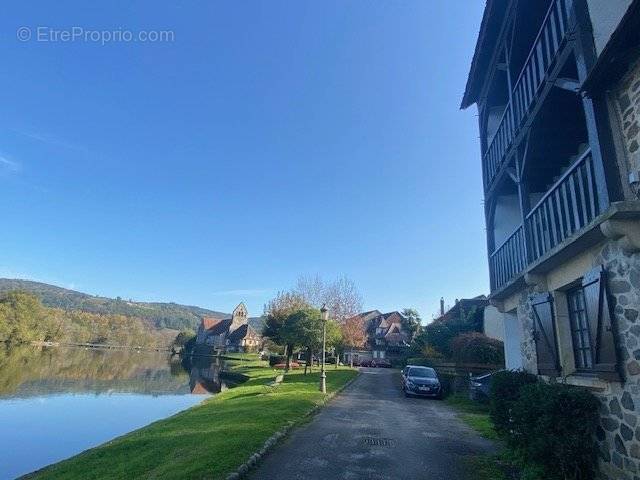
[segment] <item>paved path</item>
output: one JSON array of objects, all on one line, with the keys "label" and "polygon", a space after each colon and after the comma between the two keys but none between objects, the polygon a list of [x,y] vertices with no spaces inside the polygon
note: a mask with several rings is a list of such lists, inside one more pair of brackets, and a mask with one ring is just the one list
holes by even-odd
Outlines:
[{"label": "paved path", "polygon": [[362,369],[362,374],[307,425],[297,429],[269,454],[250,477],[255,480],[369,479],[374,480],[390,479],[473,480],[473,474],[468,473],[465,457],[472,454],[494,451],[492,443],[482,438],[456,418],[455,413],[441,401],[421,398],[405,398],[400,388],[400,378],[398,370],[382,369]]}]

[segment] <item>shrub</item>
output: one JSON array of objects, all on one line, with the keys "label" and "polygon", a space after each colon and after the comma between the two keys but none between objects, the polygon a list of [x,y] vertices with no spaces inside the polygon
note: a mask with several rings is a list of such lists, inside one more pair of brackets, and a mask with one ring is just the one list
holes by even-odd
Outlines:
[{"label": "shrub", "polygon": [[442,353],[441,353],[432,346],[427,344],[423,348],[422,346],[421,352],[425,357],[432,358],[443,358],[443,357]]},{"label": "shrub", "polygon": [[599,401],[586,389],[559,384],[550,384],[539,382],[521,387],[519,398],[513,405],[511,412],[512,417],[511,430],[507,435],[507,442],[524,460],[525,471],[534,469],[543,471],[544,475],[540,478],[561,480],[568,479],[588,480],[594,477],[597,454],[595,436],[599,416],[598,412]]},{"label": "shrub", "polygon": [[494,374],[491,382],[490,393],[490,415],[497,432],[501,434],[507,434],[511,429],[511,411],[514,403],[519,399],[521,386],[536,383],[538,380],[536,376],[524,371],[502,371]]},{"label": "shrub", "polygon": [[[277,369],[282,369],[286,368],[286,362],[281,362],[283,363],[278,363],[271,366]],[[289,365],[289,368],[293,369],[301,367],[299,366],[301,365],[297,362],[291,361]]]},{"label": "shrub", "polygon": [[430,366],[430,362],[426,358],[420,357],[410,357],[406,359],[406,361],[405,365],[415,365]]},{"label": "shrub", "polygon": [[457,335],[451,342],[450,349],[453,359],[459,363],[474,363],[500,365],[504,364],[504,345],[501,341],[488,337],[480,332],[468,332]]},{"label": "shrub", "polygon": [[286,356],[282,355],[270,355],[269,358],[269,365],[273,367],[277,364],[284,363],[286,363]]}]

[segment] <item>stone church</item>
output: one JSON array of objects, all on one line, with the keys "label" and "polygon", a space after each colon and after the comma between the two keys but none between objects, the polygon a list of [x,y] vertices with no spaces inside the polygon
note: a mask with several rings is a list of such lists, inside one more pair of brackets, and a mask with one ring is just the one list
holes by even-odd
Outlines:
[{"label": "stone church", "polygon": [[260,335],[252,328],[248,325],[248,312],[244,303],[240,303],[234,310],[231,318],[223,319],[208,317],[203,317],[196,336],[196,344],[213,347],[214,350],[220,352],[237,352],[254,351],[259,347],[261,339]]}]

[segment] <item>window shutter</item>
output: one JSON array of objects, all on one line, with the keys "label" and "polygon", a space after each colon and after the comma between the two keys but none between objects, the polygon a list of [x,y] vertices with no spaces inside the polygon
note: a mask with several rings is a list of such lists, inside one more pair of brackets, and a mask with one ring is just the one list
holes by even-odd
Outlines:
[{"label": "window shutter", "polygon": [[555,329],[555,320],[553,310],[553,298],[549,292],[533,295],[530,298],[534,316],[534,327],[533,332],[536,346],[538,373],[542,375],[558,376],[560,372],[560,367],[559,363]]},{"label": "window shutter", "polygon": [[594,364],[593,369],[598,375],[607,380],[620,381],[616,350],[615,338],[608,300],[606,281],[606,269],[601,265],[586,273],[582,282],[584,292],[585,304],[591,339]]}]

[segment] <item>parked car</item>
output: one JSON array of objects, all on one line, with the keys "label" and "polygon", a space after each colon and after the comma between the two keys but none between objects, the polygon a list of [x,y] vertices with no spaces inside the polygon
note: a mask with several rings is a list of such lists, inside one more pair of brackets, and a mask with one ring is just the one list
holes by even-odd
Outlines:
[{"label": "parked car", "polygon": [[495,372],[485,374],[473,377],[472,375],[470,378],[470,386],[469,388],[470,396],[471,400],[484,401],[488,400],[493,376]]},{"label": "parked car", "polygon": [[376,366],[380,368],[390,368],[392,367],[391,363],[388,360],[384,359],[380,359],[376,361]]},{"label": "parked car", "polygon": [[442,386],[437,374],[433,368],[424,366],[408,365],[402,371],[402,388],[406,396],[424,396],[436,398],[442,398]]}]

